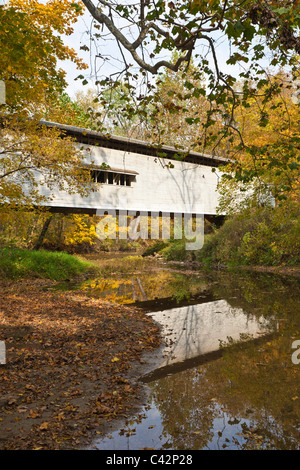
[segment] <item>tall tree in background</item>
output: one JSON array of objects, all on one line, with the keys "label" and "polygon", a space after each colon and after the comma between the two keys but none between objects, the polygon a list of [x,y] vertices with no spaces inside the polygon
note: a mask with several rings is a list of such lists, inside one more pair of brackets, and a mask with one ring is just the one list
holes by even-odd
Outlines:
[{"label": "tall tree in background", "polygon": [[[176,147],[187,150],[202,150],[207,131],[206,128],[206,115],[210,107],[210,104],[205,95],[205,85],[193,63],[191,63],[188,69],[182,67],[176,72],[166,68],[162,74],[157,78],[156,85],[156,90],[153,101],[148,109],[148,117],[150,134],[152,137],[152,141]],[[174,53],[173,59],[174,64],[178,59],[178,53]]]},{"label": "tall tree in background", "polygon": [[238,187],[237,182],[241,184],[242,190],[246,190],[247,186],[251,183],[258,200],[264,201],[264,195],[268,193],[278,202],[288,199],[295,202],[299,199],[299,141],[300,137],[299,116],[299,106],[293,97],[294,88],[290,76],[282,72],[269,77],[269,81],[264,87],[272,87],[278,91],[269,100],[265,100],[265,88],[258,89],[248,101],[247,106],[239,105],[235,114],[237,126],[242,140],[242,145],[235,135],[228,136],[229,146],[233,155],[239,147],[239,162],[229,165],[228,169],[233,171],[226,174],[222,187],[225,196],[224,201],[224,207],[230,206],[229,202],[234,200],[234,194]]}]

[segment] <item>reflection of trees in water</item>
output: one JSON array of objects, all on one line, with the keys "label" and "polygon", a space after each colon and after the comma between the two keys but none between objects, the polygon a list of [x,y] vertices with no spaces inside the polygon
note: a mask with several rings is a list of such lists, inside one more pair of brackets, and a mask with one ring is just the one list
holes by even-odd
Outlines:
[{"label": "reflection of trees in water", "polygon": [[[175,449],[199,449],[209,447],[214,435],[214,443],[220,438],[220,445],[250,449],[262,448],[279,449],[300,449],[300,366],[292,364],[291,357],[292,351],[291,346],[293,339],[300,339],[300,310],[299,281],[264,275],[235,276],[222,273],[213,289],[218,296],[223,296],[233,307],[243,307],[246,311],[267,317],[276,317],[279,329],[277,334],[259,343],[249,342],[245,344],[233,343],[231,347],[224,350],[222,358],[196,368],[165,377],[150,384],[152,397],[156,406],[160,411],[165,433],[169,435],[168,447]],[[223,416],[224,429],[219,430],[222,435],[230,435],[229,442],[217,434],[214,419]],[[186,324],[187,328],[193,326],[193,319],[189,318],[190,325]],[[185,329],[182,334],[188,334]]]},{"label": "reflection of trees in water", "polygon": [[[214,427],[214,418],[222,417],[225,428],[220,430],[224,436],[226,430],[231,434],[230,443],[223,440],[221,445],[255,448],[260,446],[275,449],[292,449],[300,447],[300,434],[298,429],[300,421],[300,365],[293,365],[291,359],[291,346],[293,339],[300,339],[300,295],[299,280],[291,278],[257,273],[231,273],[225,272],[203,273],[201,278],[178,275],[164,271],[159,271],[149,274],[138,274],[148,298],[173,296],[180,289],[187,293],[193,289],[201,291],[204,285],[210,284],[212,293],[218,298],[225,299],[232,308],[242,309],[249,315],[278,318],[279,331],[277,335],[257,345],[250,342],[243,346],[236,344],[224,351],[222,358],[203,366],[166,377],[150,384],[153,400],[160,412],[165,434],[168,438],[167,448],[180,449],[200,449],[209,446],[212,438],[218,439],[217,431]],[[195,328],[195,319],[191,309],[185,320],[185,324],[180,333],[182,338],[188,339],[188,334]],[[233,435],[237,430],[244,435],[244,439]],[[184,341],[189,349],[189,341]],[[115,285],[116,291],[120,287]]]},{"label": "reflection of trees in water", "polygon": [[[226,271],[216,271],[210,272],[204,271],[203,274],[205,281],[210,284],[211,290],[217,297],[226,299],[231,306],[236,307],[243,308],[245,312],[249,311],[253,314],[258,312],[266,316],[277,314],[281,315],[285,313],[289,315],[296,313],[290,309],[287,309],[290,300],[295,301],[299,300],[300,296],[300,287],[299,278],[258,272],[246,272],[240,271],[235,273]],[[299,312],[299,303],[298,308],[295,312]]]},{"label": "reflection of trees in water", "polygon": [[[189,299],[191,295],[195,295],[204,290],[207,284],[197,276],[199,275],[189,276],[183,274],[171,272],[167,270],[158,270],[152,274],[146,273],[142,273],[135,277],[135,279],[139,279],[145,292],[147,299],[153,299],[157,298],[160,299],[171,297],[179,301],[183,299]],[[143,295],[139,300],[144,300]]]},{"label": "reflection of trees in water", "polygon": [[120,303],[132,303],[137,300],[139,301],[150,300],[157,298],[165,298],[172,297],[177,300],[187,299],[192,295],[196,294],[204,289],[205,283],[200,281],[198,276],[187,276],[183,274],[173,273],[166,270],[156,270],[158,271],[147,273],[148,272],[133,273],[128,276],[124,275],[94,279],[83,284],[81,288],[94,296],[98,296],[104,298],[109,301]]},{"label": "reflection of trees in water", "polygon": [[[160,411],[165,433],[169,435],[168,447],[175,449],[199,449],[205,447],[211,439],[213,435],[212,426],[214,411],[214,407],[211,400],[211,387],[206,385],[206,380],[204,375],[193,370],[164,378],[151,384],[151,393],[156,406]],[[199,382],[203,385],[199,394]]]},{"label": "reflection of trees in water", "polygon": [[[297,388],[299,393],[299,371],[295,378],[295,369],[286,380],[282,380],[283,373],[274,375],[274,368],[270,367],[268,372],[264,371],[262,375],[256,376],[253,371],[256,363],[244,352],[242,362],[247,359],[245,370],[241,373],[242,365],[237,351],[233,353],[228,351],[231,357],[223,358],[204,366],[165,377],[151,384],[151,393],[155,406],[159,409],[164,429],[164,434],[168,436],[168,448],[177,449],[195,449],[210,448],[213,437],[215,442],[220,439],[220,445],[250,449],[262,448],[279,449],[299,449],[300,439],[298,425],[300,416],[299,404],[300,398],[295,399]],[[216,418],[223,418],[224,428],[214,429]],[[291,387],[287,393],[286,386]],[[238,431],[242,436],[235,435]],[[221,438],[226,435],[228,440]]]},{"label": "reflection of trees in water", "polygon": [[[300,448],[300,434],[299,430],[300,414],[300,368],[291,363],[291,330],[300,332],[298,319],[298,325],[292,322],[279,332],[272,340],[262,343],[258,348],[253,344],[249,343],[243,346],[236,344],[233,348],[225,350],[222,360],[210,364],[207,370],[207,376],[209,380],[215,383],[219,391],[224,409],[230,414],[240,414],[243,409],[250,418],[254,420],[257,434],[261,436],[265,445],[273,449],[289,449]],[[224,381],[230,383],[230,387],[225,390],[223,386]],[[244,403],[248,403],[248,408],[244,409]]]},{"label": "reflection of trees in water", "polygon": [[257,418],[265,436],[269,436],[270,441],[275,448],[300,448],[300,433],[298,429],[300,420],[300,366],[292,363],[291,356],[293,351],[291,347],[293,339],[300,339],[300,289],[299,278],[255,273],[251,273],[235,276],[222,273],[218,278],[218,282],[214,287],[215,292],[221,295],[226,293],[228,301],[233,305],[238,304],[249,311],[253,310],[267,317],[271,316],[275,318],[278,326],[278,334],[270,341],[265,342],[258,348],[250,344],[245,349],[238,345],[231,351],[227,350],[223,356],[221,369],[217,363],[210,366],[210,371],[216,370],[211,379],[216,381],[221,371],[232,382],[231,395],[231,402],[235,402],[237,397],[246,397],[255,409],[265,410],[265,418],[262,412]]}]

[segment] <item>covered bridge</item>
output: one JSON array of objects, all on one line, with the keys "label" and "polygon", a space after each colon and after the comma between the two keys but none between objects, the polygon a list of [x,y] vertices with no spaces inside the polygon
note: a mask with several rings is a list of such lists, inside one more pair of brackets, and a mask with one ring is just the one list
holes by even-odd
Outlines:
[{"label": "covered bridge", "polygon": [[[217,186],[221,173],[220,167],[228,162],[225,158],[194,152],[185,152],[168,146],[154,147],[146,142],[113,135],[108,135],[82,128],[45,121],[40,121],[44,125],[60,129],[66,135],[73,137],[83,153],[85,158],[86,165],[99,189],[86,197],[57,190],[51,190],[52,201],[48,203],[51,210],[57,212],[75,212],[91,214],[96,214],[97,210],[131,211],[147,213],[194,214],[200,214],[209,217],[216,217],[219,196]],[[45,195],[50,196],[50,190],[44,189]],[[178,157],[181,153],[185,158]]]}]

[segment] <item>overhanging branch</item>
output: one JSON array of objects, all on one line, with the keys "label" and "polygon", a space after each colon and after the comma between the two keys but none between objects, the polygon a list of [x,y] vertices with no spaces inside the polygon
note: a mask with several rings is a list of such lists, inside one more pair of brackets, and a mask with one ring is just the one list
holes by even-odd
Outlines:
[{"label": "overhanging branch", "polygon": [[190,60],[196,37],[194,34],[183,43],[174,41],[174,46],[179,50],[183,49],[187,52],[177,60],[175,64],[165,60],[158,61],[154,66],[148,63],[138,54],[137,50],[142,44],[147,35],[151,29],[155,31],[162,36],[169,38],[169,33],[165,31],[153,22],[146,24],[142,20],[142,26],[138,37],[132,44],[115,25],[113,21],[98,8],[97,9],[91,0],[83,0],[83,2],[94,19],[99,23],[106,26],[109,31],[124,48],[129,51],[136,63],[143,69],[153,74],[157,74],[158,70],[163,67],[166,67],[175,72],[179,70],[180,65],[184,62],[189,62]]}]

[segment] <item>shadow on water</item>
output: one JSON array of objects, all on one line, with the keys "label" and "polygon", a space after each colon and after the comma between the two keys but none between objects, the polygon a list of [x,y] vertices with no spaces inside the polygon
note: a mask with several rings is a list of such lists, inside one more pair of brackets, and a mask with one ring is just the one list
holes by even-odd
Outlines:
[{"label": "shadow on water", "polygon": [[[296,340],[300,340],[300,293],[299,278],[259,273],[237,273],[225,271],[213,272],[206,271],[190,274],[163,269],[154,271],[140,272],[135,278],[132,274],[108,277],[91,282],[83,287],[90,295],[125,303],[131,303],[142,309],[161,325],[165,343],[153,368],[141,379],[147,391],[147,401],[137,414],[127,421],[118,429],[92,443],[91,448],[112,450],[163,449],[183,450],[204,449],[300,449],[300,352],[292,346]],[[137,276],[142,286],[137,297]],[[132,287],[134,278],[135,296]]]}]

